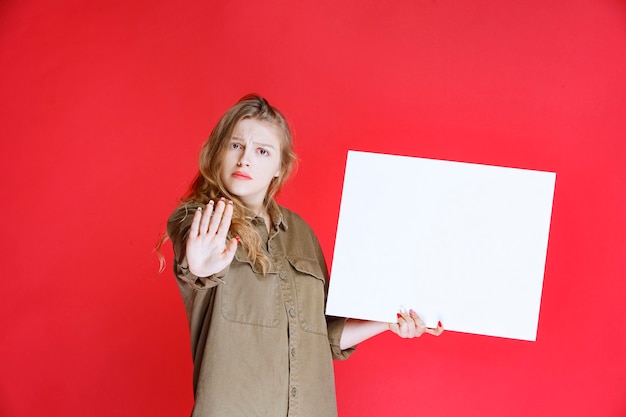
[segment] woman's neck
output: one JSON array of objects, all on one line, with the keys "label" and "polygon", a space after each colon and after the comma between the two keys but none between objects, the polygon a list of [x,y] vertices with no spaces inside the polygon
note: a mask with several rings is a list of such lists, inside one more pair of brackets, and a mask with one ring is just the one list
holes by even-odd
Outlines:
[{"label": "woman's neck", "polygon": [[259,217],[263,219],[268,230],[268,233],[271,227],[271,218],[268,211],[266,207],[262,205],[259,205],[254,207],[248,206],[246,206],[246,209],[250,211],[253,215],[255,217]]}]

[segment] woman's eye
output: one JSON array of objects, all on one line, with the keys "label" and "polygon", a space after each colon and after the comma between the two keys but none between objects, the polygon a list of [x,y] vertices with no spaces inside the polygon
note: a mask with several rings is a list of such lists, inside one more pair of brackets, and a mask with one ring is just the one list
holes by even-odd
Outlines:
[{"label": "woman's eye", "polygon": [[259,147],[258,151],[260,155],[265,156],[269,155],[269,153],[266,149],[260,148]]},{"label": "woman's eye", "polygon": [[236,150],[241,148],[241,145],[237,143],[231,143],[231,146],[230,144],[231,149]]}]

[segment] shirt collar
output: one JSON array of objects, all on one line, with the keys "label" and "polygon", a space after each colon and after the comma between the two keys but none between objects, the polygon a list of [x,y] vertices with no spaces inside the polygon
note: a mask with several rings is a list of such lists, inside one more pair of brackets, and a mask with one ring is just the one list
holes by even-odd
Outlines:
[{"label": "shirt collar", "polygon": [[272,199],[269,205],[268,209],[268,213],[270,216],[275,229],[277,230],[280,228],[285,231],[288,229],[288,226],[284,219],[283,215],[277,203]]},{"label": "shirt collar", "polygon": [[[288,226],[280,209],[280,206],[272,199],[268,206],[268,213],[271,219],[274,230],[282,229],[284,231],[288,230]],[[260,218],[250,211],[251,210],[246,209],[246,217],[253,220]]]}]

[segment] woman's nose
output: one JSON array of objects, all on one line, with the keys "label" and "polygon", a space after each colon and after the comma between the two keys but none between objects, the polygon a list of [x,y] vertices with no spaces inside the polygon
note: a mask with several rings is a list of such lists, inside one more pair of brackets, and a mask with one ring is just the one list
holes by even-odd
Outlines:
[{"label": "woman's nose", "polygon": [[249,161],[250,159],[247,150],[247,148],[241,155],[237,164],[239,165],[237,166],[248,166],[250,165]]}]

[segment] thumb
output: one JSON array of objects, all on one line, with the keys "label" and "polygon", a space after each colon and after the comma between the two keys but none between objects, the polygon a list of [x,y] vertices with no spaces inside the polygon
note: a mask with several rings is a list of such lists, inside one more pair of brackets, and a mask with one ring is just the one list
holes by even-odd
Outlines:
[{"label": "thumb", "polygon": [[230,239],[227,244],[224,251],[224,256],[228,259],[229,263],[234,257],[240,239],[237,235],[237,237]]}]

